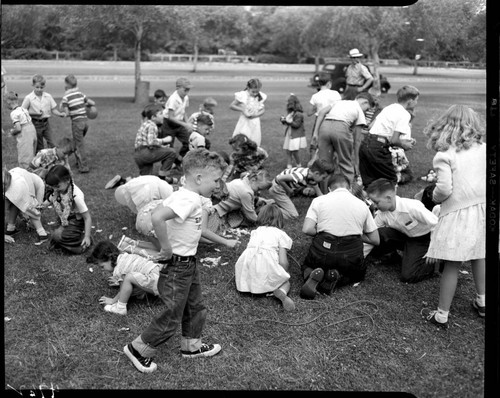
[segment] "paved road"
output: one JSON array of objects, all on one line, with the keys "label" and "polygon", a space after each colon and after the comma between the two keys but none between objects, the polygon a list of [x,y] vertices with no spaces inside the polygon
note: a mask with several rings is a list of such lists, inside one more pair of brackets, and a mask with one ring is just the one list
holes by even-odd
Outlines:
[{"label": "paved road", "polygon": [[[237,91],[243,89],[247,80],[252,77],[260,77],[263,83],[263,91],[275,95],[285,95],[291,92],[301,95],[310,96],[314,91],[308,87],[310,77],[314,71],[314,65],[238,64],[200,63],[196,74],[190,72],[192,65],[188,63],[145,62],[141,63],[142,79],[150,82],[150,94],[157,88],[162,88],[169,94],[174,88],[176,78],[180,76],[188,76],[195,86],[192,91],[192,96],[201,93],[217,96],[231,96]],[[79,85],[89,97],[133,97],[134,89],[134,62],[60,61],[16,61],[10,60],[2,62],[7,71],[7,80],[8,88],[17,91],[21,98],[32,90],[30,78],[34,73],[40,73],[47,77],[47,91],[58,99],[64,94],[63,81],[65,74],[74,73],[79,80]],[[399,87],[405,84],[411,84],[416,86],[427,95],[454,93],[459,96],[486,95],[486,74],[484,70],[419,68],[419,76],[412,76],[413,67],[404,66],[381,66],[381,73],[387,76],[392,85],[389,95],[394,95]]]}]

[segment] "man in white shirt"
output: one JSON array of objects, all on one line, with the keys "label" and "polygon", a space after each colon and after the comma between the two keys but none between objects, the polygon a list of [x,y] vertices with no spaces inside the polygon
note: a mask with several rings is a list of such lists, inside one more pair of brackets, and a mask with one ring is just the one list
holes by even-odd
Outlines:
[{"label": "man in white shirt", "polygon": [[433,276],[434,272],[434,264],[426,264],[425,257],[430,241],[431,232],[437,223],[438,217],[425,207],[420,200],[397,197],[395,182],[382,178],[374,181],[369,185],[366,191],[372,202],[377,206],[378,210],[375,215],[375,220],[380,236],[380,245],[372,250],[367,257],[371,260],[377,259],[386,254],[392,253],[396,256],[397,250],[403,251],[403,256],[401,260],[401,274],[400,278],[402,282],[415,283]]},{"label": "man in white shirt", "polygon": [[408,150],[412,149],[416,142],[411,136],[411,112],[416,107],[420,93],[417,88],[410,86],[404,86],[397,91],[397,100],[398,102],[387,106],[379,113],[365,138],[362,142],[359,149],[359,165],[361,178],[364,186],[366,187],[373,181],[379,178],[385,178],[392,181],[397,182],[397,175],[392,161],[392,157],[389,147],[392,145]]},{"label": "man in white shirt", "polygon": [[332,177],[328,194],[320,196],[312,200],[304,221],[302,231],[313,238],[307,254],[301,267],[305,283],[301,289],[300,296],[306,299],[313,299],[318,291],[330,295],[334,288],[338,286],[361,281],[365,278],[366,268],[363,252],[363,243],[378,245],[379,238],[376,226],[368,206],[349,191],[350,183],[344,175],[337,174]]},{"label": "man in white shirt", "polygon": [[333,105],[326,106],[319,112],[313,134],[313,142],[317,142],[318,146],[318,159],[325,159],[329,162],[333,162],[334,151],[337,157],[340,170],[349,180],[352,184],[355,175],[359,175],[359,160],[358,155],[361,137],[361,132],[366,123],[364,112],[374,105],[374,100],[368,92],[358,93],[355,100],[342,100],[337,102]]},{"label": "man in white shirt", "polygon": [[364,56],[355,47],[348,52],[352,62],[346,69],[346,91],[344,92],[343,99],[348,100],[352,100],[356,97],[358,93],[366,91],[370,88],[373,81],[373,76],[365,65],[361,64],[360,59]]}]

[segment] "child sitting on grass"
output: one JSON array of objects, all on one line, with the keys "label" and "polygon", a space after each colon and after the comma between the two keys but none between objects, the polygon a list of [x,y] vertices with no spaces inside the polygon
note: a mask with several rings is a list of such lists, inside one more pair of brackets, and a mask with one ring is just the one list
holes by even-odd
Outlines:
[{"label": "child sitting on grass", "polygon": [[264,162],[268,157],[267,153],[263,148],[258,147],[256,143],[243,134],[237,134],[230,139],[228,143],[232,146],[233,151],[230,155],[230,162],[222,178],[223,181],[229,181],[235,178],[239,178],[243,172],[247,172],[262,168]]},{"label": "child sitting on grass", "polygon": [[112,298],[103,296],[99,299],[99,303],[104,305],[104,311],[122,315],[127,315],[127,304],[131,296],[136,296],[143,297],[148,293],[158,296],[159,294],[157,286],[159,277],[159,272],[160,264],[154,262],[149,259],[138,254],[122,252],[110,241],[102,241],[97,243],[91,254],[87,259],[87,263],[97,263],[104,271],[112,274],[108,279],[109,286],[119,286],[119,292]]},{"label": "child sitting on grass", "polygon": [[257,217],[256,203],[268,201],[261,198],[256,199],[256,195],[259,191],[268,189],[271,185],[270,176],[267,170],[262,169],[257,171],[252,171],[248,173],[241,178],[234,179],[227,184],[227,188],[229,193],[229,197],[216,204],[207,210],[208,229],[216,233],[222,233],[227,227],[236,228],[243,224],[247,226],[256,223]]},{"label": "child sitting on grass", "polygon": [[49,250],[60,249],[75,254],[80,254],[86,251],[90,246],[92,242],[91,237],[91,217],[84,199],[84,195],[80,188],[75,185],[70,171],[65,167],[61,165],[54,165],[48,172],[45,179],[46,183],[53,191],[43,205],[52,204],[60,220],[60,225],[51,235]]},{"label": "child sitting on grass", "polygon": [[20,167],[15,167],[9,171],[4,166],[3,173],[3,187],[5,211],[6,228],[5,235],[11,237],[20,232],[16,227],[17,216],[21,214],[26,217],[36,230],[38,238],[37,245],[47,241],[49,237],[41,222],[41,216],[40,209],[43,202],[44,190],[44,184],[41,178],[35,174],[31,173]]},{"label": "child sitting on grass", "polygon": [[283,230],[283,214],[275,204],[268,204],[263,206],[257,218],[258,228],[252,231],[247,247],[240,256],[235,265],[235,275],[236,287],[239,292],[246,292],[257,294],[271,293],[281,301],[285,311],[292,311],[296,308],[293,301],[288,295],[290,288],[290,274],[288,273],[289,265],[286,252],[292,248],[292,240]]},{"label": "child sitting on grass", "polygon": [[327,179],[333,171],[333,166],[329,163],[321,159],[314,161],[310,168],[297,167],[286,169],[276,176],[269,191],[269,195],[276,203],[283,213],[285,219],[296,219],[299,215],[290,197],[295,195],[309,185],[314,187],[317,196],[323,195],[319,187],[319,183]]}]

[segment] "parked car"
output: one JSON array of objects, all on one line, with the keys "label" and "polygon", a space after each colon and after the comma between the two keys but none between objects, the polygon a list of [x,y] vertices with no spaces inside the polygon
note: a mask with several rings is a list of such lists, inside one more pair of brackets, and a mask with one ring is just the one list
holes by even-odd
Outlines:
[{"label": "parked car", "polygon": [[[346,84],[345,73],[347,68],[351,63],[347,61],[345,62],[331,62],[324,64],[323,68],[319,73],[315,73],[313,77],[309,79],[311,84],[308,87],[319,88],[318,80],[320,75],[325,73],[329,75],[332,82],[332,89],[337,91],[342,94],[346,88]],[[386,77],[379,73],[380,79],[380,88],[382,93],[387,93],[391,87],[389,82]],[[372,75],[374,74],[372,65],[368,64],[364,64],[369,70]]]}]

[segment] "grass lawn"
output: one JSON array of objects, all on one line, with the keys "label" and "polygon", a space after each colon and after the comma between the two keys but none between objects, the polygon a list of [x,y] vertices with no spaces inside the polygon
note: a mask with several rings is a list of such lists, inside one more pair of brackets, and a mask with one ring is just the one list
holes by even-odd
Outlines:
[{"label": "grass lawn", "polygon": [[[46,246],[34,246],[35,232],[25,230],[22,222],[17,226],[23,228],[13,245],[4,244],[5,390],[36,389],[42,384],[57,389],[136,389],[307,390],[408,392],[420,397],[479,397],[483,395],[484,361],[484,323],[471,308],[470,301],[475,292],[470,265],[464,264],[451,310],[449,331],[441,331],[425,323],[420,316],[420,308],[438,304],[439,277],[415,284],[400,283],[398,269],[385,265],[369,268],[364,283],[339,289],[331,296],[309,301],[298,298],[301,285],[300,265],[311,239],[300,232],[310,198],[294,198],[301,217],[297,221],[287,223],[284,229],[294,240],[290,253],[292,296],[298,309],[292,313],[284,313],[279,302],[271,297],[258,298],[239,295],[234,285],[234,263],[247,244],[248,236],[242,236],[243,246],[238,250],[200,245],[197,258],[221,256],[222,265],[212,268],[201,266],[205,303],[209,310],[203,337],[205,341],[221,343],[223,351],[214,358],[188,361],[179,354],[180,331],[161,348],[156,359],[158,370],[151,375],[140,374],[122,353],[123,346],[137,336],[162,309],[161,300],[151,296],[144,300],[130,301],[126,318],[104,312],[97,301],[102,295],[113,296],[117,291],[108,286],[104,274],[95,265],[92,273],[83,256],[58,255],[48,251]],[[115,201],[113,190],[104,190],[105,183],[116,174],[138,176],[138,170],[132,158],[135,134],[139,126],[141,108],[126,98],[98,98],[99,117],[93,121],[86,139],[91,169],[89,174],[75,174],[75,182],[82,190],[92,217],[93,240],[110,239],[117,244],[122,234],[139,239],[133,214]],[[457,101],[470,103],[484,115],[484,96],[459,97],[451,93],[424,97],[419,102],[413,133],[418,142],[417,147],[408,153],[415,180],[399,189],[400,196],[411,197],[425,185],[419,178],[431,168],[433,153],[426,149],[422,131],[427,121]],[[279,121],[286,97],[270,96],[262,119],[264,148],[271,154],[266,166],[274,176],[287,165],[282,149],[283,129]],[[216,133],[211,137],[212,149],[230,151],[229,140],[238,116],[227,107],[232,98],[214,96],[219,103],[216,115]],[[17,154],[14,139],[2,135],[3,164],[10,168],[15,167]],[[71,134],[68,120],[51,118],[55,139]],[[210,94],[193,91],[189,111],[194,113],[203,98]],[[291,88],[306,106],[312,92],[307,87]],[[50,209],[43,216],[44,225],[57,218]],[[382,101],[385,106],[394,100],[395,90]],[[8,128],[8,114],[3,113],[2,128]],[[307,119],[308,140],[312,125],[311,119]]]}]

